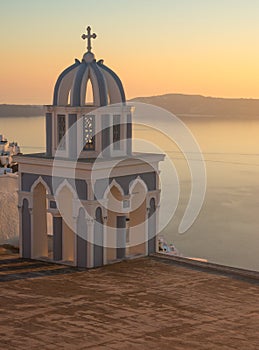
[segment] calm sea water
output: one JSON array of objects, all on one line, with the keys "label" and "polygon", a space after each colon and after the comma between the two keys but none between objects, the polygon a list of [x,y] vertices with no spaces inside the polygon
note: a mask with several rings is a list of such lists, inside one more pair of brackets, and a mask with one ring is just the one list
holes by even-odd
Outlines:
[{"label": "calm sea water", "polygon": [[[165,152],[172,160],[177,170],[180,180],[181,188],[179,204],[173,218],[165,228],[163,234],[169,242],[173,242],[185,256],[205,258],[212,262],[259,271],[259,137],[259,119],[217,117],[195,117],[189,116],[181,118],[193,133],[203,152],[206,163],[207,173],[207,190],[204,203],[197,220],[185,234],[178,234],[178,227],[184,213],[190,193],[190,177],[184,158],[177,149],[165,142],[163,147]],[[9,141],[18,141],[24,153],[37,152],[43,151],[45,146],[45,121],[43,117],[25,118],[0,118],[0,133],[5,134]],[[166,164],[161,165],[163,177],[163,202],[161,206],[161,216],[163,221],[163,213],[170,205],[172,199],[167,195],[166,186],[174,186],[166,169]],[[137,137],[152,138],[153,131],[143,127],[138,127],[133,131]]]}]

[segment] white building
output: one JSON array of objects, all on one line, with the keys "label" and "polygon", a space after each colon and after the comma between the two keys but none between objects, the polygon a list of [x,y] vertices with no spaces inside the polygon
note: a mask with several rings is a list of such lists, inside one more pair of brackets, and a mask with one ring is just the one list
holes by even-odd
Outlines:
[{"label": "white building", "polygon": [[[127,105],[123,86],[118,76],[100,60],[96,61],[95,57],[91,50],[91,39],[96,37],[88,26],[87,33],[81,37],[88,40],[87,50],[81,61],[77,60],[60,74],[54,89],[53,105],[45,107],[46,113],[46,152],[41,154],[30,154],[17,157],[20,174],[19,206],[20,224],[20,248],[21,256],[34,259],[43,259],[88,268],[100,266],[126,258],[143,255],[147,255],[156,251],[156,237],[158,222],[158,209],[160,193],[158,163],[165,158],[160,154],[132,154],[132,107]],[[93,100],[88,102],[89,89],[92,89]]]},{"label": "white building", "polygon": [[20,149],[19,145],[15,142],[11,142],[11,143],[6,139],[4,135],[0,134],[0,175],[8,173],[12,173],[12,168],[15,164],[13,162],[13,156],[20,154]]}]

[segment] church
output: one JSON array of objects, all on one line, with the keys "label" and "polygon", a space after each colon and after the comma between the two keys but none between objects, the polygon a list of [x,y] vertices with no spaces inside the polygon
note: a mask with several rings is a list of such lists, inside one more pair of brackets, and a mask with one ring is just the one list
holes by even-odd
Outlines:
[{"label": "church", "polygon": [[160,187],[159,182],[159,162],[164,160],[164,154],[144,153],[133,153],[132,148],[134,139],[132,135],[132,119],[134,107],[126,102],[125,93],[121,80],[114,71],[104,64],[104,60],[96,60],[92,50],[92,40],[97,38],[89,26],[82,38],[87,41],[87,49],[81,60],[76,59],[74,63],[62,72],[56,82],[53,95],[53,104],[45,107],[46,129],[46,149],[44,153],[27,154],[16,156],[16,160],[19,164],[19,189],[20,255],[24,258],[43,260],[84,268],[94,268],[126,259],[149,255],[156,252],[159,215]]}]

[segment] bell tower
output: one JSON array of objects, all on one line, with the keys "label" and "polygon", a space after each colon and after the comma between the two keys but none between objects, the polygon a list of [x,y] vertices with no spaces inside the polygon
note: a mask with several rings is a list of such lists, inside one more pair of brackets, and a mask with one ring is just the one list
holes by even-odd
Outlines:
[{"label": "bell tower", "polygon": [[[98,36],[87,27],[86,33],[81,36],[87,43],[87,49],[81,61],[76,59],[74,63],[63,71],[58,78],[55,85],[52,105],[45,106],[46,118],[46,151],[42,153],[24,154],[16,158],[20,168],[19,201],[20,233],[20,253],[23,258],[40,259],[86,268],[98,267],[128,258],[144,256],[154,253],[157,247],[156,235],[158,231],[158,215],[160,195],[159,164],[164,158],[164,154],[144,153],[132,153],[132,107],[126,103],[125,95],[122,83],[116,73],[104,64],[103,60],[96,61],[92,48],[92,40]],[[92,94],[92,100],[88,101],[89,89]]]},{"label": "bell tower", "polygon": [[[91,34],[91,28],[87,26],[87,34],[82,34],[82,39],[87,39],[87,51],[80,62],[77,58],[74,63],[63,71],[58,78],[54,88],[53,105],[46,107],[46,152],[47,156],[54,157],[58,149],[60,157],[69,158],[89,158],[131,155],[132,151],[131,147],[132,129],[132,108],[126,105],[125,93],[121,81],[115,72],[105,65],[103,60],[96,61],[95,56],[92,52],[92,44],[91,40],[97,37],[96,33]],[[92,102],[87,101],[87,96],[92,89]],[[68,131],[76,122],[77,126]]]}]

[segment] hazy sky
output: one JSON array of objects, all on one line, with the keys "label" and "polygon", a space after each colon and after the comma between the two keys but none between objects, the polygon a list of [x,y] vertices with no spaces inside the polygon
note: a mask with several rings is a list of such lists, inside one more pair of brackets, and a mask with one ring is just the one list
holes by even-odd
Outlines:
[{"label": "hazy sky", "polygon": [[80,38],[87,25],[91,25],[98,37],[93,44],[93,50],[97,59],[101,59],[120,76],[128,97],[155,95],[173,92],[224,97],[250,97],[259,98],[259,0],[83,0],[0,0],[0,27],[1,49],[0,88],[0,103],[10,103],[51,104],[54,84],[61,71],[74,62],[74,58],[81,59],[85,50],[85,42]]}]

